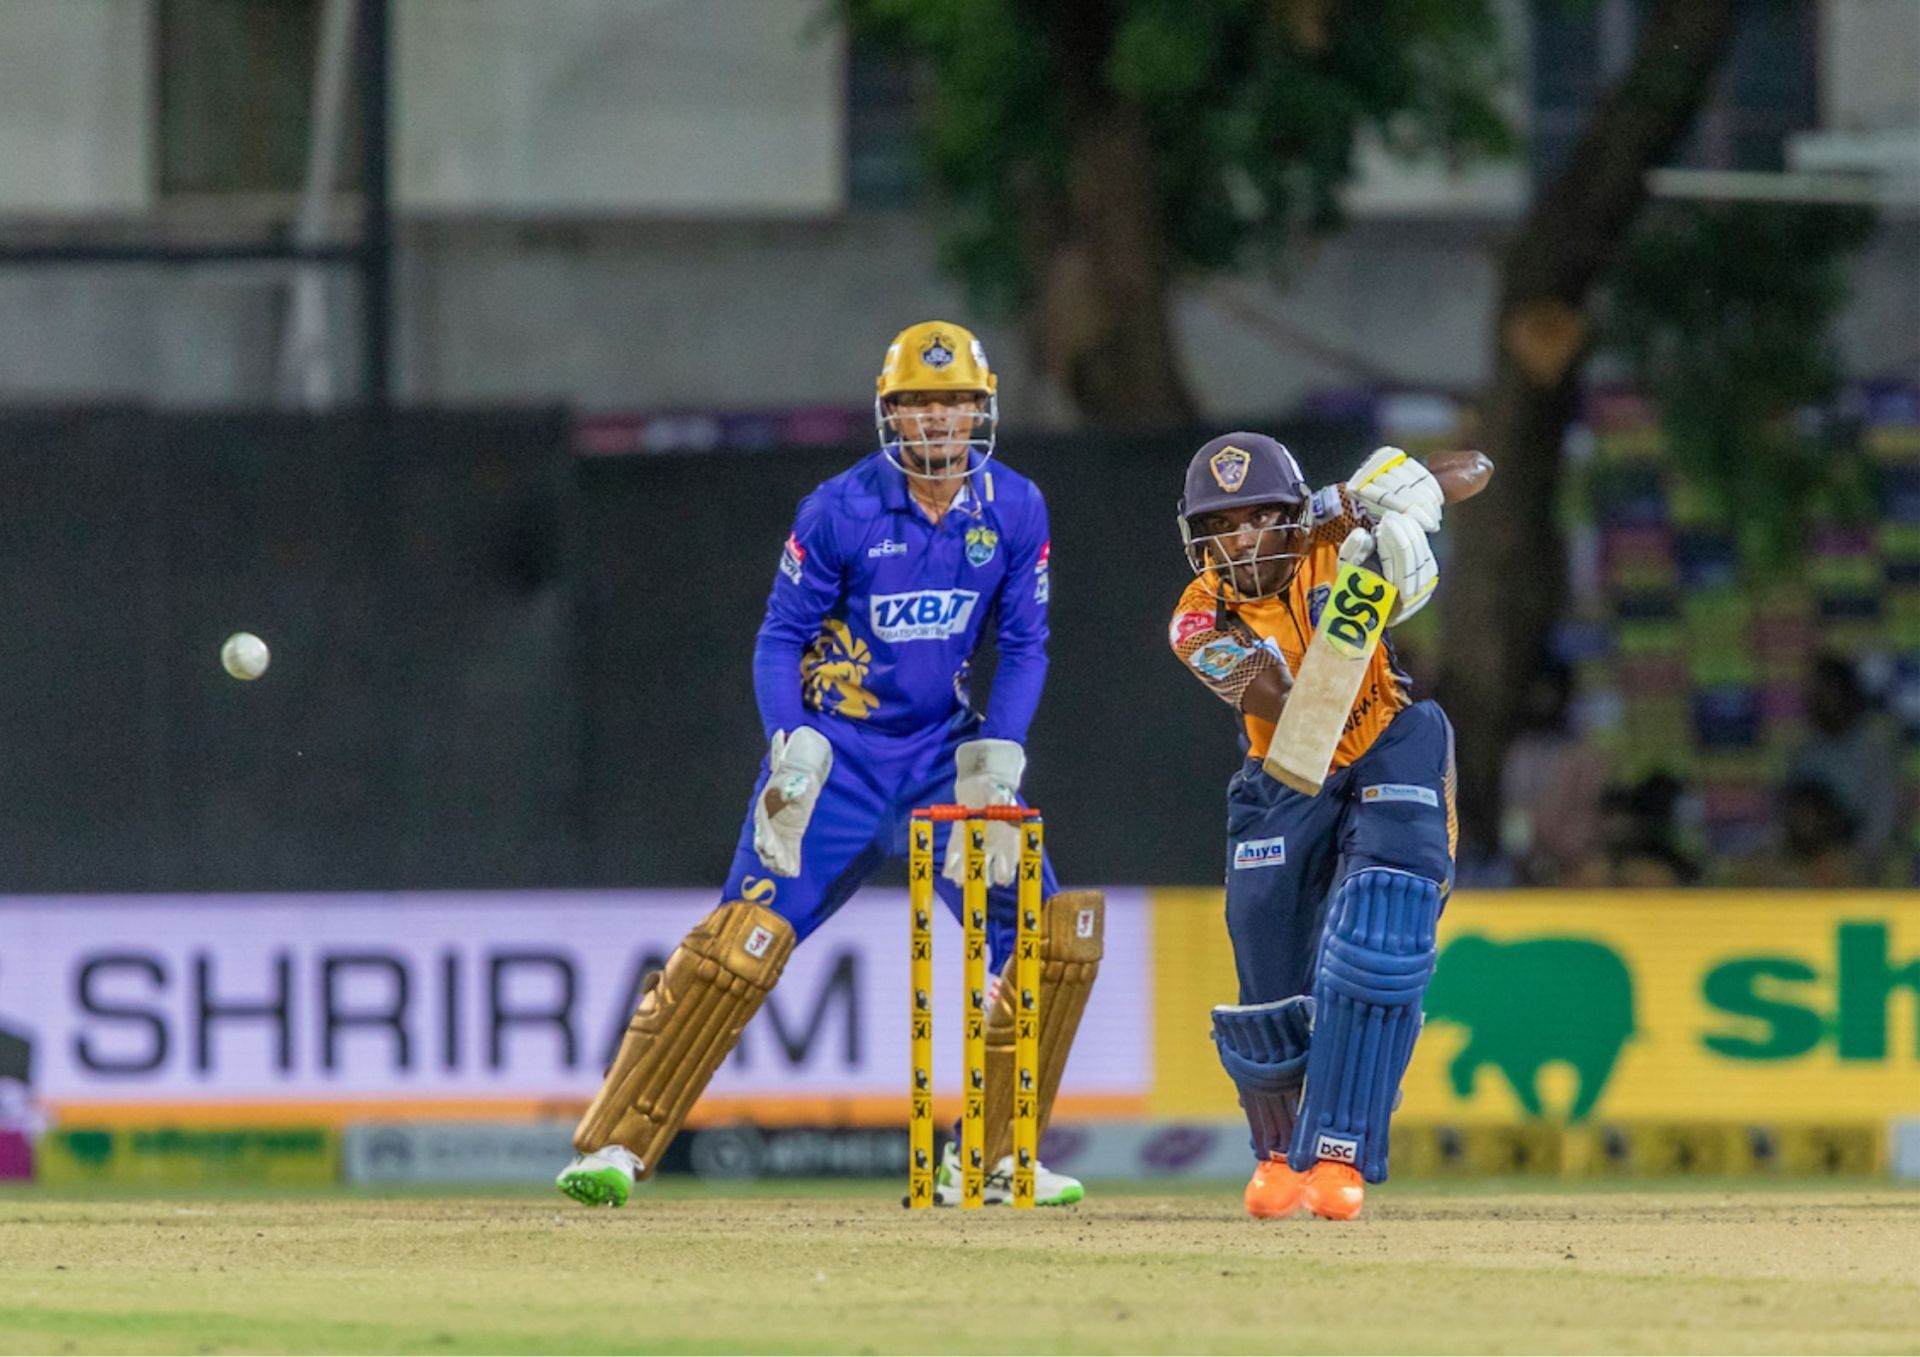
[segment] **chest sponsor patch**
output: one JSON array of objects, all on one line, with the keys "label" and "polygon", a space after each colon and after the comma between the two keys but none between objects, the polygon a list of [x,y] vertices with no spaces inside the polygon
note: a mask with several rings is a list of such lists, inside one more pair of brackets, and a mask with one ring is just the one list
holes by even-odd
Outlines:
[{"label": "chest sponsor patch", "polygon": [[906,543],[884,538],[882,541],[869,547],[866,554],[870,558],[881,558],[905,555],[909,551]]},{"label": "chest sponsor patch", "polygon": [[1308,593],[1308,601],[1309,630],[1317,627],[1326,604],[1331,595],[1331,586],[1326,584],[1312,586]]},{"label": "chest sponsor patch", "polygon": [[871,630],[877,638],[890,643],[943,639],[965,633],[979,596],[978,591],[950,589],[873,596],[869,602]]},{"label": "chest sponsor patch", "polygon": [[1169,629],[1169,637],[1171,644],[1177,646],[1197,633],[1210,629],[1214,626],[1215,618],[1212,613],[1200,611],[1183,611],[1175,615]]},{"label": "chest sponsor patch", "polygon": [[801,583],[806,550],[799,542],[796,535],[790,534],[784,546],[779,565],[780,571],[796,584]]},{"label": "chest sponsor patch", "polygon": [[1415,784],[1402,784],[1385,783],[1362,786],[1360,800],[1364,803],[1387,802],[1409,802],[1438,808],[1438,794],[1432,789]]},{"label": "chest sponsor patch", "polygon": [[1233,857],[1233,867],[1235,871],[1284,865],[1286,858],[1285,837],[1281,836],[1263,839],[1246,840],[1236,845]]},{"label": "chest sponsor patch", "polygon": [[1249,648],[1231,639],[1224,638],[1208,643],[1189,657],[1189,664],[1202,675],[1217,680],[1225,680],[1240,663],[1246,659],[1251,652]]}]

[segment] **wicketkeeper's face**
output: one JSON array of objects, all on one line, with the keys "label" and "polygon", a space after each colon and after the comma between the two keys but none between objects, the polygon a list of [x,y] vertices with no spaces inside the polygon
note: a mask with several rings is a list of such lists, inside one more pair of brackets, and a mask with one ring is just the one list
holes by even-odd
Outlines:
[{"label": "wicketkeeper's face", "polygon": [[886,418],[902,459],[909,469],[924,476],[937,477],[965,474],[977,432],[988,415],[986,396],[972,392],[910,391],[898,393],[886,401]]},{"label": "wicketkeeper's face", "polygon": [[1228,508],[1195,516],[1191,524],[1194,545],[1203,552],[1207,565],[1218,572],[1238,597],[1249,599],[1275,596],[1287,588],[1305,552],[1307,538],[1306,505],[1272,504]]}]

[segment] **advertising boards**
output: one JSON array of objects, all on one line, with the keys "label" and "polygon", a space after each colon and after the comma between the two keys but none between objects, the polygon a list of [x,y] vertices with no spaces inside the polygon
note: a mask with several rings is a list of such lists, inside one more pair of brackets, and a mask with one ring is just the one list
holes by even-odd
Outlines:
[{"label": "advertising boards", "polygon": [[[388,895],[14,898],[0,902],[0,1026],[23,1052],[16,1063],[39,1106],[63,1126],[313,1124],[418,1118],[574,1118],[598,1086],[647,975],[716,901],[710,892],[426,892]],[[697,1116],[700,1123],[893,1124],[901,1121],[907,1065],[908,924],[905,891],[864,891],[796,952],[780,983],[714,1080]],[[1104,964],[1062,1092],[1062,1114],[1127,1114],[1143,1107],[1151,1078],[1146,893],[1110,892]],[[936,926],[936,1085],[958,1098],[961,1008],[959,929],[943,911]]]}]

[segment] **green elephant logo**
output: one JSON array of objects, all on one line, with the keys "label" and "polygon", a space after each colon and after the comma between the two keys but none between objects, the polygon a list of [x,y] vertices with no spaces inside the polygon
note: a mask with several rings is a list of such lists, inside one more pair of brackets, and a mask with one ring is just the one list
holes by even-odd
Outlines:
[{"label": "green elephant logo", "polygon": [[1635,1034],[1632,975],[1619,955],[1606,945],[1584,938],[1546,937],[1504,943],[1475,934],[1458,937],[1441,953],[1423,1008],[1428,1019],[1461,1024],[1471,1037],[1449,1069],[1455,1094],[1470,1099],[1479,1069],[1490,1065],[1504,1075],[1529,1117],[1546,1117],[1536,1082],[1543,1067],[1556,1062],[1570,1065],[1578,1075],[1578,1088],[1567,1114],[1569,1122],[1581,1122],[1595,1109],[1626,1042]]}]

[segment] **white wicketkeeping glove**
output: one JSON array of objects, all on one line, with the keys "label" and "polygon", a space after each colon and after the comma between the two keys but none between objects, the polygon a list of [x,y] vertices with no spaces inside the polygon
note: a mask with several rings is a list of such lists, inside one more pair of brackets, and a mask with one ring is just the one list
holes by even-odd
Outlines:
[{"label": "white wicketkeeping glove", "polygon": [[[960,744],[956,751],[955,803],[971,808],[1017,805],[1019,788],[1026,762],[1023,747],[1013,740],[977,739]],[[986,825],[984,839],[986,881],[991,886],[1006,886],[1015,882],[1020,848],[1019,828],[1012,822],[990,821]],[[964,882],[964,823],[955,823],[949,836],[942,875],[956,884]]]},{"label": "white wicketkeeping glove", "polygon": [[[790,732],[778,731],[773,735],[768,758],[770,773],[766,787],[754,802],[754,849],[763,865],[775,875],[792,878],[799,874],[801,866],[801,844],[816,802],[833,764],[832,746],[817,730],[802,726]],[[777,814],[768,815],[765,792],[776,789],[786,802]]]},{"label": "white wicketkeeping glove", "polygon": [[1381,575],[1397,590],[1396,603],[1385,624],[1391,628],[1415,614],[1431,600],[1439,579],[1438,565],[1424,530],[1407,514],[1390,511],[1380,517],[1371,532],[1363,528],[1353,529],[1344,540],[1339,551],[1340,560],[1359,565],[1369,554],[1378,554]]},{"label": "white wicketkeeping glove", "polygon": [[1377,519],[1391,512],[1405,513],[1421,529],[1429,533],[1439,531],[1445,502],[1444,492],[1438,481],[1426,467],[1397,447],[1383,446],[1370,455],[1347,481],[1348,489]]}]

